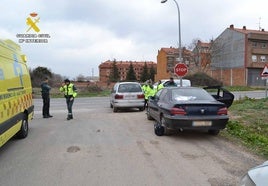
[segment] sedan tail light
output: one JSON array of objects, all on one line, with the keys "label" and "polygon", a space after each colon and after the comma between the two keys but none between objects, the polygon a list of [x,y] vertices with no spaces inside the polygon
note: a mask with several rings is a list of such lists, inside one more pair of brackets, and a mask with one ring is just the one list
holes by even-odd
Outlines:
[{"label": "sedan tail light", "polygon": [[180,108],[173,107],[172,109],[171,107],[171,114],[174,115],[186,115],[186,111],[184,109]]},{"label": "sedan tail light", "polygon": [[144,97],[145,99],[144,94],[141,94],[137,95],[137,98],[140,99],[144,99]]},{"label": "sedan tail light", "polygon": [[227,115],[228,112],[227,107],[223,107],[225,108],[220,108],[217,113],[219,115]]},{"label": "sedan tail light", "polygon": [[115,99],[123,99],[123,95],[116,94],[115,97]]}]

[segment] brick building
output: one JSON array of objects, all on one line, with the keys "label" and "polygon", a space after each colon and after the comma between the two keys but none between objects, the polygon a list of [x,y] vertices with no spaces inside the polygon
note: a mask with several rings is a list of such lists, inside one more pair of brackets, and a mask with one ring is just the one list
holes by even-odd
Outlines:
[{"label": "brick building", "polygon": [[[180,49],[171,47],[169,48],[160,48],[162,49],[158,50],[157,61],[157,73],[155,77],[155,81],[157,81],[163,79],[167,79],[172,76],[176,76],[174,74],[174,67],[178,61],[177,59],[179,58],[179,50]],[[191,66],[193,62],[193,58],[192,53],[191,51],[186,49],[187,48],[182,48],[182,56],[183,60],[182,63],[186,63],[189,68]]]},{"label": "brick building", "polygon": [[249,30],[244,26],[242,29],[238,28],[234,28],[234,25],[230,25],[230,27],[226,29],[212,42],[211,55],[211,64],[210,66],[211,70],[209,74],[212,77],[221,81],[228,86],[265,86],[265,81],[261,79],[260,75],[265,65],[268,64],[268,32],[264,31],[264,29],[260,30]]},{"label": "brick building", "polygon": [[199,40],[198,40],[195,46],[195,47],[192,52],[193,52],[194,67],[193,68],[197,69],[197,71],[207,72],[210,68],[211,58],[211,43],[203,42],[202,42]]},{"label": "brick building", "polygon": [[[118,71],[120,79],[120,81],[122,81],[126,79],[127,74],[129,70],[130,64],[132,64],[137,79],[139,80],[143,71],[143,69],[146,62],[146,64],[148,69],[151,69],[152,67],[156,69],[156,63],[151,61],[135,62],[137,61],[116,61],[116,64]],[[109,77],[113,66],[114,61],[111,61],[109,60],[104,62],[99,65],[99,81],[101,82],[105,82],[105,83],[109,81]]]}]

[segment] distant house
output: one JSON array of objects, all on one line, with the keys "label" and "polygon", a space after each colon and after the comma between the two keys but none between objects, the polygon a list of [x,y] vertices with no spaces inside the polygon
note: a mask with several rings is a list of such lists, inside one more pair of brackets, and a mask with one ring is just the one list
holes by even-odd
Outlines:
[{"label": "distant house", "polygon": [[264,31],[264,29],[258,30],[248,30],[245,26],[241,29],[237,28],[234,28],[234,25],[230,25],[230,27],[226,29],[212,42],[211,51],[211,59],[210,70],[209,75],[216,79],[223,81],[224,85],[231,86],[265,86],[265,81],[261,79],[260,75],[265,65],[268,64],[268,32]]},{"label": "distant house", "polygon": [[206,72],[210,69],[211,59],[211,43],[203,42],[202,42],[199,40],[198,40],[195,46],[195,47],[192,52],[193,54],[193,59],[194,63],[192,68],[197,70],[198,71]]},{"label": "distant house", "polygon": [[[119,76],[120,81],[124,81],[126,78],[127,74],[129,70],[130,64],[132,64],[137,80],[140,80],[141,74],[142,74],[145,63],[146,63],[148,69],[150,69],[153,67],[155,70],[156,68],[156,63],[151,61],[139,61],[141,62],[133,61],[116,61],[116,66],[118,70]],[[112,70],[114,61],[111,61],[109,60],[104,62],[99,65],[99,81],[101,82],[105,82],[105,83],[109,82],[109,78]]]},{"label": "distant house", "polygon": [[182,48],[182,61],[179,61],[179,50],[180,49],[171,47],[169,48],[160,48],[162,49],[158,50],[157,61],[157,73],[155,77],[156,82],[157,81],[162,79],[166,79],[172,76],[176,76],[174,74],[174,68],[176,64],[176,63],[181,62],[186,64],[190,67],[193,60],[192,57],[192,53],[191,51],[186,49],[187,48]]}]

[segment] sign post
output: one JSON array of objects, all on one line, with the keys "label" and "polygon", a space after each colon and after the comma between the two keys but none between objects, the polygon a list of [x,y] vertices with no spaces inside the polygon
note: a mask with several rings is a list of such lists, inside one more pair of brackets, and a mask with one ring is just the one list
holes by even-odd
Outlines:
[{"label": "sign post", "polygon": [[174,68],[174,73],[178,76],[180,77],[180,86],[182,86],[182,77],[186,75],[188,71],[188,68],[186,64],[182,63],[177,63]]},{"label": "sign post", "polygon": [[268,87],[268,65],[265,65],[263,70],[261,74],[262,79],[265,80],[266,80],[266,86],[265,97],[267,97],[267,93],[268,89],[267,91]]}]

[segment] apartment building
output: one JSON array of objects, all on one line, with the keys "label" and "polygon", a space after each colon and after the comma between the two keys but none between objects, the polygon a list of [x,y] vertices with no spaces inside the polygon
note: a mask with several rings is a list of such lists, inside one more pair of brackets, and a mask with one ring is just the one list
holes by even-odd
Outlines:
[{"label": "apartment building", "polygon": [[195,46],[195,47],[192,52],[193,54],[193,58],[194,62],[193,69],[200,72],[200,71],[204,72],[208,72],[210,68],[211,60],[211,43],[203,42],[199,40],[198,40]]},{"label": "apartment building", "polygon": [[193,61],[193,56],[191,51],[186,49],[187,48],[182,48],[182,61],[179,61],[179,50],[180,49],[171,47],[169,48],[160,48],[162,49],[158,50],[157,61],[157,73],[155,77],[155,81],[157,81],[163,79],[167,79],[170,77],[175,77],[174,70],[176,63],[181,62],[187,64],[188,67],[190,67]]},{"label": "apartment building", "polygon": [[264,29],[258,30],[254,30],[248,29],[244,26],[243,28],[235,28],[234,25],[230,25],[230,27],[225,29],[212,43],[211,50],[211,57],[210,70],[209,75],[216,79],[223,81],[224,85],[231,86],[265,86],[265,80],[262,80],[260,75],[264,67],[264,66],[268,64],[268,33]]},{"label": "apartment building", "polygon": [[[133,61],[117,61],[115,62],[117,67],[120,79],[120,81],[124,81],[126,78],[127,74],[129,70],[130,64],[132,64],[136,77],[139,80],[143,71],[146,62],[146,64],[148,69],[150,69],[153,67],[155,70],[156,68],[156,63],[151,61],[139,61],[141,62]],[[99,81],[101,82],[105,82],[105,83],[109,81],[109,77],[111,73],[113,66],[114,61],[107,60],[99,65]]]}]

